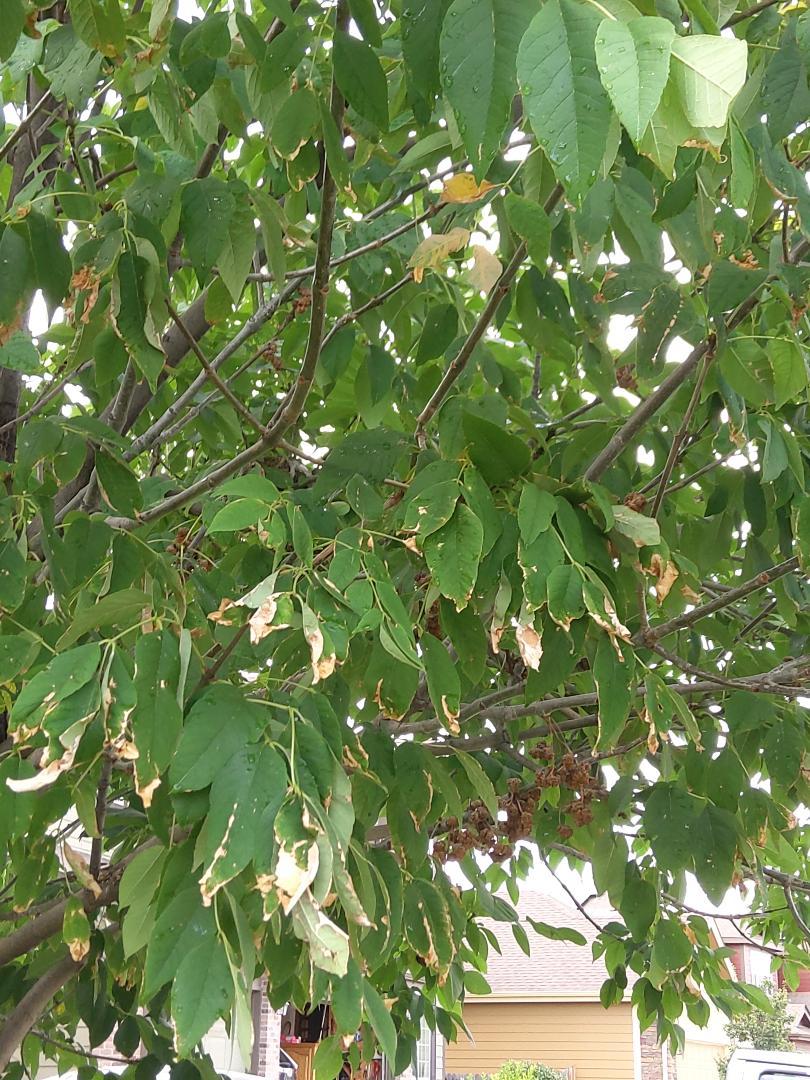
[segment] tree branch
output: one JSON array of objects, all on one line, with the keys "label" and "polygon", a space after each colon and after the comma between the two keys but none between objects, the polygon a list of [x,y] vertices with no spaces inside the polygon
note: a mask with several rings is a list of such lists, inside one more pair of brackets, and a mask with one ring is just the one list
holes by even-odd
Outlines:
[{"label": "tree branch", "polygon": [[219,375],[210,363],[194,337],[185,325],[179,314],[167,298],[166,306],[173,321],[185,336],[191,350],[199,361],[208,378],[232,406],[235,410],[258,434],[262,435],[264,430],[262,424],[250,411]]},{"label": "tree branch", "polygon": [[27,992],[0,1028],[0,1073],[4,1073],[14,1055],[24,1039],[42,1015],[54,996],[82,967],[82,963],[77,963],[68,955],[58,961],[55,965],[45,972]]},{"label": "tree branch", "polygon": [[654,626],[635,636],[636,643],[651,645],[677,630],[689,627],[706,617],[767,586],[774,581],[791,573],[799,568],[799,557],[793,557],[776,565],[737,587],[727,590],[720,596],[664,623]]},{"label": "tree branch", "polygon": [[[450,364],[436,389],[417,418],[416,439],[419,446],[423,447],[425,443],[424,430],[441,405],[451,388],[466,366],[476,347],[494,318],[498,308],[509,291],[516,276],[525,258],[527,250],[525,243],[521,242],[491,291],[481,313],[458,353]],[[545,213],[550,213],[563,196],[563,188],[558,183],[545,201]]]}]

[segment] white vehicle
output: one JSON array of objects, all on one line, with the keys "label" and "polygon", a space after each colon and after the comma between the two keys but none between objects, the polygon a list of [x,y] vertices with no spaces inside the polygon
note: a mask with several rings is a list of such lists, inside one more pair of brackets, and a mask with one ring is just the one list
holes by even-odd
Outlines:
[{"label": "white vehicle", "polygon": [[[294,1080],[296,1067],[296,1063],[282,1050],[280,1054],[280,1075],[283,1080]],[[263,1078],[256,1075],[230,1070],[217,1073],[224,1080],[263,1080]],[[105,1065],[100,1061],[98,1066],[104,1073],[119,1075],[123,1073],[128,1066],[111,1064]],[[71,1070],[61,1075],[58,1080],[77,1080],[78,1074],[77,1070]],[[157,1080],[169,1080],[171,1070],[167,1067],[158,1072]]]},{"label": "white vehicle", "polygon": [[803,1080],[810,1080],[810,1055],[794,1053],[748,1049],[737,1049],[730,1059],[725,1080]]},{"label": "white vehicle", "polygon": [[[224,1080],[264,1080],[255,1074],[230,1071],[217,1073]],[[101,1060],[97,1066],[103,1073],[114,1075],[122,1075],[128,1066],[112,1064],[104,1064]],[[78,1071],[72,1069],[60,1076],[57,1080],[77,1080]],[[166,1067],[157,1074],[157,1080],[170,1080],[170,1068]]]}]

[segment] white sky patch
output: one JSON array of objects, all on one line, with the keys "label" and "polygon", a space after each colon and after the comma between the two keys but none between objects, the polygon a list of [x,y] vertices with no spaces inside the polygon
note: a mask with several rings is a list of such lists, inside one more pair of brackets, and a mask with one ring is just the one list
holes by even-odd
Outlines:
[{"label": "white sky patch", "polygon": [[678,364],[685,360],[692,350],[692,346],[685,340],[679,336],[675,336],[668,345],[666,351],[666,362]]},{"label": "white sky patch", "polygon": [[637,330],[632,325],[635,316],[626,314],[615,314],[610,316],[606,341],[608,347],[612,350],[623,351],[633,341],[637,334]]}]

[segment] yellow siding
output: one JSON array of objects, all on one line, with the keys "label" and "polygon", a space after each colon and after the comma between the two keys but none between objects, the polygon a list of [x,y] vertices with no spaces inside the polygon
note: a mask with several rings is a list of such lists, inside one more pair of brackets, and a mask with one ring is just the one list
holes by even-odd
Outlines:
[{"label": "yellow siding", "polygon": [[448,1045],[445,1054],[445,1072],[459,1074],[492,1073],[507,1060],[514,1059],[538,1061],[555,1068],[574,1067],[576,1080],[634,1080],[633,1030],[630,1005],[619,1005],[605,1011],[598,1003],[481,1003],[467,1004],[464,1008],[464,1018],[475,1044],[462,1034],[458,1043]]},{"label": "yellow siding", "polygon": [[687,1041],[684,1054],[676,1058],[678,1080],[714,1080],[718,1077],[717,1066],[717,1059],[728,1053],[729,1049],[727,1045],[693,1042]]}]

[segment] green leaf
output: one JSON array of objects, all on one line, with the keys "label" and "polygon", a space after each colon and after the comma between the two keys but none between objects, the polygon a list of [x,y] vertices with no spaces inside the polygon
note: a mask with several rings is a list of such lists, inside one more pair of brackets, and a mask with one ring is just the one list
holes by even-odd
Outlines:
[{"label": "green leaf", "polygon": [[190,114],[182,101],[176,85],[167,75],[159,71],[150,88],[148,98],[150,112],[160,132],[168,146],[186,158],[191,159],[195,157],[196,147]]},{"label": "green leaf", "polygon": [[768,354],[774,374],[774,386],[776,394],[775,406],[780,409],[785,403],[798,401],[807,388],[808,382],[808,373],[803,351],[794,339],[775,337],[768,343]]},{"label": "green leaf", "polygon": [[631,539],[638,547],[659,545],[661,541],[660,529],[656,520],[633,510],[623,505],[617,505],[613,507],[614,527],[617,531]]},{"label": "green leaf", "polygon": [[690,123],[697,127],[721,127],[726,124],[731,103],[742,87],[745,80],[747,68],[747,42],[738,38],[695,34],[676,38],[672,41],[672,72],[684,112]]},{"label": "green leaf", "polygon": [[36,657],[38,651],[38,647],[35,642],[25,636],[0,635],[0,682],[11,682],[22,671],[28,668]]},{"label": "green leaf", "polygon": [[[404,0],[401,17],[403,58],[405,62],[409,95],[415,100],[414,111],[420,121],[426,122],[429,118],[432,104],[440,86],[439,73],[439,57],[440,31],[450,0]],[[441,140],[444,133],[435,133],[425,138]]]},{"label": "green leaf", "polygon": [[389,125],[388,92],[387,80],[379,60],[371,47],[342,31],[337,31],[334,38],[333,57],[334,71],[337,84],[351,106],[361,115],[381,130],[387,130]]},{"label": "green leaf", "polygon": [[8,0],[3,9],[3,18],[0,22],[0,61],[7,61],[14,51],[25,23],[26,10],[22,0]]},{"label": "green leaf", "polygon": [[112,508],[127,516],[133,516],[143,507],[143,497],[137,476],[122,459],[107,451],[99,449],[96,455],[96,470],[99,486],[105,498]]},{"label": "green leaf", "polygon": [[658,912],[658,898],[656,890],[652,883],[638,876],[634,876],[625,884],[622,894],[620,907],[623,918],[634,939],[639,942],[644,940]]},{"label": "green leaf", "polygon": [[216,177],[206,177],[202,179],[196,179],[185,185],[182,191],[180,225],[189,255],[200,280],[205,281],[222,253],[229,236],[231,225],[236,209],[236,200],[230,186]]},{"label": "green leaf", "polygon": [[548,612],[552,620],[567,631],[572,622],[585,614],[585,606],[583,598],[581,573],[573,566],[566,563],[552,568],[547,579]]},{"label": "green leaf", "polygon": [[804,741],[802,733],[802,726],[791,713],[785,713],[782,718],[773,724],[765,739],[763,750],[763,755],[769,774],[775,782],[785,789],[790,788],[797,780],[801,767],[804,750]]},{"label": "green leaf", "polygon": [[56,221],[36,211],[30,211],[17,228],[26,232],[32,264],[33,275],[36,286],[42,290],[48,305],[52,308],[56,308],[64,298],[69,289],[72,270],[70,257],[63,244],[61,230]]},{"label": "green leaf", "polygon": [[696,820],[693,832],[695,871],[702,888],[713,903],[720,904],[731,885],[737,844],[737,830],[734,816],[730,811],[708,804]]},{"label": "green leaf", "polygon": [[174,791],[195,791],[209,786],[234,755],[257,737],[261,729],[262,715],[237,689],[225,684],[217,684],[208,689],[202,697],[194,703],[186,719],[178,745],[172,757],[170,774]]},{"label": "green leaf", "polygon": [[15,229],[6,226],[0,235],[0,328],[16,328],[29,287],[30,278],[32,271],[32,261],[28,245]]},{"label": "green leaf", "polygon": [[70,646],[89,630],[113,626],[128,628],[136,625],[151,612],[152,598],[139,589],[130,588],[118,591],[99,598],[93,603],[75,612],[69,627],[59,640],[60,649]]},{"label": "green leaf", "polygon": [[518,79],[529,119],[538,141],[546,153],[559,180],[573,199],[579,201],[596,179],[605,151],[611,113],[609,101],[601,82],[594,52],[594,41],[601,19],[596,9],[579,0],[548,0],[534,17],[520,44],[517,60]]},{"label": "green leaf", "polygon": [[466,152],[474,166],[477,179],[482,179],[504,136],[516,87],[514,58],[531,16],[532,6],[524,0],[454,0],[445,16],[440,43],[441,56],[440,67],[442,88],[453,109]]},{"label": "green leaf", "polygon": [[466,993],[475,996],[483,997],[492,993],[491,986],[483,974],[473,969],[470,969],[464,972],[464,987]]},{"label": "green leaf", "polygon": [[437,716],[445,727],[456,728],[461,702],[460,680],[454,663],[444,645],[435,637],[429,633],[424,635],[420,641],[430,697]]},{"label": "green leaf", "polygon": [[161,774],[168,768],[180,731],[182,720],[177,700],[176,691],[180,676],[180,662],[178,640],[169,630],[144,635],[138,639],[135,649],[135,682],[137,701],[131,720],[133,740],[138,751],[138,757],[135,763],[136,790],[146,806],[150,805],[154,791],[161,783]]},{"label": "green leaf", "polygon": [[96,672],[101,658],[101,647],[94,642],[69,650],[54,657],[43,671],[34,676],[20,691],[11,709],[10,720],[14,727],[18,726],[46,701],[51,706],[66,699],[86,685]]},{"label": "green leaf", "polygon": [[529,256],[536,267],[543,273],[546,269],[551,237],[551,224],[548,216],[539,204],[522,196],[511,193],[505,198],[505,205],[509,222],[512,228],[526,243]]},{"label": "green leaf", "polygon": [[426,315],[415,356],[415,363],[420,364],[442,355],[456,337],[458,324],[458,312],[453,304],[437,304],[430,307]]},{"label": "green leaf", "polygon": [[342,1070],[344,1062],[340,1039],[335,1034],[319,1041],[312,1062],[312,1066],[315,1080],[334,1080]]},{"label": "green leaf", "polygon": [[352,17],[357,25],[364,39],[371,45],[377,48],[382,47],[382,37],[373,0],[349,0],[349,5]]},{"label": "green leaf", "polygon": [[125,48],[125,36],[123,19],[118,0],[70,0],[70,12],[72,23],[78,35],[86,44],[110,57],[123,53]]},{"label": "green leaf", "polygon": [[188,955],[198,942],[215,932],[214,909],[204,907],[196,882],[186,886],[171,898],[159,914],[148,943],[140,1001],[147,1003],[161,987],[173,980],[183,958]]},{"label": "green leaf", "polygon": [[38,374],[41,367],[41,357],[29,334],[23,331],[15,331],[0,348],[0,366],[29,375]]},{"label": "green leaf", "polygon": [[564,941],[580,946],[588,944],[586,938],[578,931],[572,928],[553,926],[545,922],[527,916],[526,921],[530,924],[532,928],[537,934],[551,940]]},{"label": "green leaf", "polygon": [[384,1055],[391,1061],[395,1061],[397,1042],[396,1029],[389,1010],[383,999],[370,981],[364,977],[363,982],[363,996],[364,1008]]},{"label": "green leaf", "polygon": [[155,285],[152,266],[128,247],[119,258],[111,305],[115,330],[133,361],[154,391],[165,360],[149,308]]},{"label": "green leaf", "polygon": [[363,993],[362,978],[359,967],[354,960],[350,959],[347,968],[346,975],[333,983],[331,1002],[332,1011],[339,1034],[346,1034],[353,1035],[360,1027],[362,1016]]},{"label": "green leaf", "polygon": [[595,54],[602,82],[619,117],[634,143],[638,144],[659,104],[669,76],[671,46],[675,33],[672,23],[661,17],[643,17],[624,22],[606,18],[599,26],[596,37]]},{"label": "green leaf", "polygon": [[463,415],[463,430],[468,443],[469,457],[479,470],[488,484],[495,486],[505,484],[528,470],[531,463],[531,453],[527,444],[515,435],[483,417],[466,411]]},{"label": "green leaf", "polygon": [[598,746],[605,749],[617,744],[628,717],[634,689],[633,683],[634,655],[628,646],[620,647],[621,657],[617,651],[617,647],[608,635],[602,635],[598,642],[593,667],[594,677],[599,700],[599,729]]},{"label": "green leaf", "polygon": [[255,823],[262,821],[269,828],[286,792],[287,772],[283,759],[272,747],[253,745],[239,748],[217,772],[210,792],[210,808],[206,820],[201,851],[204,866],[200,884],[203,897],[210,900],[220,888],[243,870],[253,858],[262,839]]},{"label": "green leaf", "polygon": [[319,109],[316,97],[309,88],[305,87],[292,94],[284,101],[275,118],[272,129],[272,138],[274,147],[281,156],[290,159],[294,158],[302,148],[314,135],[319,123]]},{"label": "green leaf", "polygon": [[248,189],[246,185],[239,183],[231,183],[231,189],[234,200],[234,211],[229,223],[227,237],[218,257],[217,264],[220,275],[230,294],[234,304],[238,303],[249,272],[256,247],[256,232]]},{"label": "green leaf", "polygon": [[679,923],[669,918],[662,918],[656,926],[653,943],[653,960],[663,971],[670,972],[679,971],[686,967],[691,959],[692,951],[690,941]]},{"label": "green leaf", "polygon": [[187,1057],[217,1020],[228,1012],[233,998],[233,983],[224,946],[213,929],[209,929],[200,942],[182,958],[173,981],[171,995],[171,1009],[176,1033],[175,1038],[178,1055]]},{"label": "green leaf", "polygon": [[63,919],[63,940],[68,946],[72,958],[76,961],[82,961],[90,950],[90,924],[84,909],[83,901],[77,896],[72,896],[68,900]]},{"label": "green leaf", "polygon": [[218,59],[226,57],[230,49],[230,34],[228,28],[228,15],[224,12],[209,14],[194,24],[184,37],[179,53],[179,59],[182,66],[186,67],[203,58]]},{"label": "green leaf", "polygon": [[461,489],[457,481],[450,480],[431,485],[418,493],[408,505],[403,526],[406,531],[413,531],[420,539],[432,533],[447,523],[452,516],[461,494]]},{"label": "green leaf", "polygon": [[657,862],[662,868],[674,873],[687,867],[692,860],[695,823],[701,811],[701,803],[675,782],[659,783],[654,785],[646,802],[643,818],[644,829],[650,840]]},{"label": "green leaf", "polygon": [[556,503],[554,498],[550,493],[539,488],[534,483],[528,482],[522,486],[517,516],[521,539],[525,545],[531,545],[539,535],[549,529],[556,510]]},{"label": "green leaf", "polygon": [[0,542],[0,605],[8,611],[14,611],[22,602],[25,595],[28,567],[25,559],[16,543],[12,541]]},{"label": "green leaf", "polygon": [[494,820],[497,820],[498,810],[498,801],[491,781],[477,760],[465,751],[456,748],[455,755],[462,767],[477,797],[481,799]]},{"label": "green leaf", "polygon": [[208,527],[210,533],[237,531],[255,526],[258,522],[267,518],[269,511],[267,504],[254,498],[241,498],[229,502],[217,512]]},{"label": "green leaf", "polygon": [[457,610],[462,610],[469,601],[476,581],[483,542],[483,529],[478,518],[466,505],[459,503],[449,521],[439,529],[425,538],[423,545],[425,559],[436,586],[442,595],[455,602]]}]

